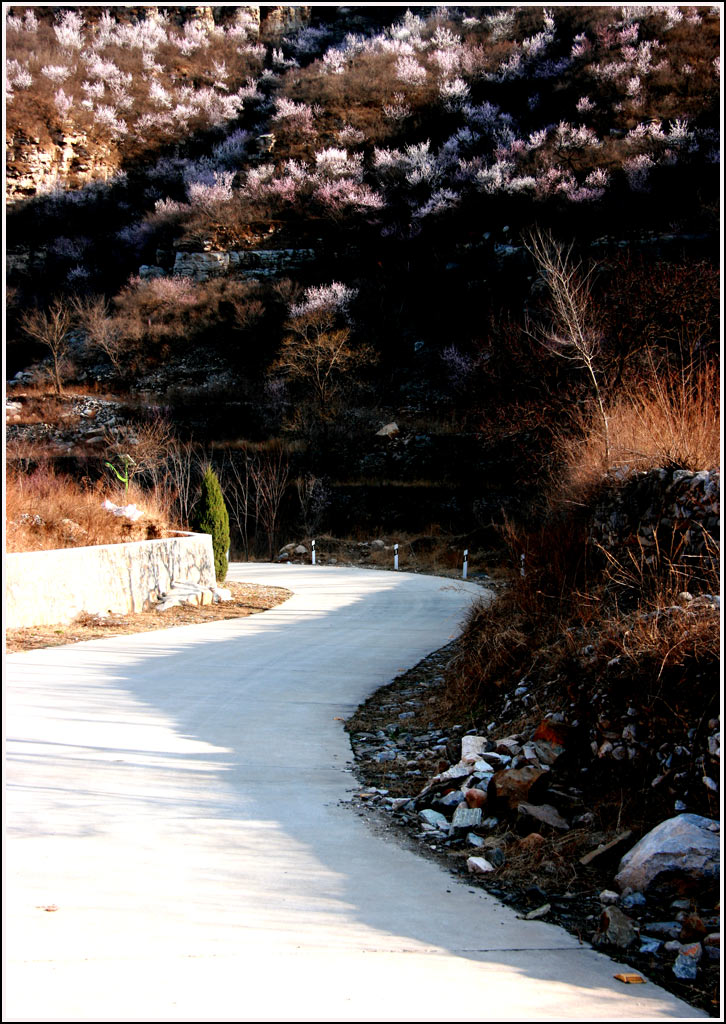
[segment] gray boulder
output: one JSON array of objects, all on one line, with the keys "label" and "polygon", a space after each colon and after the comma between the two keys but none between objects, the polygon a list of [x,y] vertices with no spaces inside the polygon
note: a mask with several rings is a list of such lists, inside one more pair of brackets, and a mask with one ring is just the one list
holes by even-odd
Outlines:
[{"label": "gray boulder", "polygon": [[615,882],[621,891],[628,888],[642,892],[655,888],[671,889],[681,892],[704,887],[717,888],[719,883],[720,837],[718,823],[699,815],[684,813],[661,823],[639,841],[621,860]]}]

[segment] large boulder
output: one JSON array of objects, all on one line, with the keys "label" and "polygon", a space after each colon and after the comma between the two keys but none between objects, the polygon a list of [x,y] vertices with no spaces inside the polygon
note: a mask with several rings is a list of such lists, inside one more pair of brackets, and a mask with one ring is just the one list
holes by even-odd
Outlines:
[{"label": "large boulder", "polygon": [[621,860],[615,882],[621,891],[628,888],[642,892],[655,889],[684,892],[705,888],[718,889],[720,874],[720,828],[718,823],[699,815],[684,813],[661,823],[640,840]]}]

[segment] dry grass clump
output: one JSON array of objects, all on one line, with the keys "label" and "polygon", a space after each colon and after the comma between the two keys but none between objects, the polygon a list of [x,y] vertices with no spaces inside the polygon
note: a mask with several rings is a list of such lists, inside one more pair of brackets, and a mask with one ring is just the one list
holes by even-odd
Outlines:
[{"label": "dry grass clump", "polygon": [[679,373],[657,368],[651,357],[647,376],[629,383],[606,408],[610,453],[609,464],[604,466],[604,446],[601,424],[596,420],[580,424],[580,429],[559,443],[564,469],[558,487],[553,493],[553,504],[582,498],[601,482],[605,469],[620,475],[656,468],[676,468],[692,470],[714,469],[720,465],[720,393],[718,368],[712,361],[698,368],[687,368]]},{"label": "dry grass clump", "polygon": [[[159,538],[175,527],[168,520],[165,510],[157,504],[153,495],[131,484],[127,493],[105,481],[84,485],[44,465],[28,475],[11,470],[8,475],[6,494],[7,552],[19,552],[116,543]],[[101,506],[106,497],[117,505],[136,504],[145,514],[136,522],[117,516]]]},{"label": "dry grass clump", "polygon": [[497,873],[498,879],[518,882],[526,878],[530,884],[542,884],[567,890],[572,886],[577,889],[582,887],[576,865],[578,857],[601,841],[606,841],[613,836],[605,833],[594,833],[589,829],[573,829],[563,836],[544,836],[541,842],[533,843],[521,842],[520,838],[509,832],[505,838],[506,860]]},{"label": "dry grass clump", "polygon": [[[720,657],[719,602],[717,596],[720,590],[719,553],[717,542],[709,539],[705,553],[684,563],[657,556],[651,560],[633,558],[627,567],[610,556],[604,582],[610,592],[612,612],[600,622],[598,646],[605,656],[621,658],[626,665],[641,666],[646,663],[655,667],[659,679],[666,669],[691,663],[700,664],[717,663]],[[623,592],[640,595],[634,610],[622,611],[618,598]]]},{"label": "dry grass clump", "polygon": [[[365,532],[365,541],[353,537],[341,538],[328,534],[316,536],[316,552],[324,559],[334,557],[339,563],[358,562],[386,569],[394,569],[394,545],[398,543],[399,567],[400,571],[421,572],[444,575],[461,575],[463,554],[465,542],[444,532],[439,526],[433,525],[421,533],[400,532],[380,534],[375,529]],[[469,555],[469,573],[483,567],[483,553],[472,550]],[[383,548],[370,545],[369,538],[381,540],[385,544]]]}]

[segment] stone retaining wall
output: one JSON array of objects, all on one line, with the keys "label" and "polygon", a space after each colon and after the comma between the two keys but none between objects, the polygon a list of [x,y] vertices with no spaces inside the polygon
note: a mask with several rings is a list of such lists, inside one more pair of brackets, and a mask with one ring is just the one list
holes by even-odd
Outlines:
[{"label": "stone retaining wall", "polygon": [[168,591],[173,581],[187,581],[211,587],[216,585],[211,535],[204,534],[182,534],[172,538],[123,544],[105,545],[7,554],[6,559],[6,581],[5,608],[6,628],[71,622],[79,613],[118,613],[139,612],[156,602],[160,593]]},{"label": "stone retaining wall", "polygon": [[663,557],[675,562],[696,564],[700,560],[717,559],[720,533],[720,472],[715,470],[695,472],[687,470],[661,468],[631,474],[620,480],[616,478],[609,480],[595,509],[590,535],[591,540],[605,549],[622,564],[632,567],[633,561],[651,563]]}]

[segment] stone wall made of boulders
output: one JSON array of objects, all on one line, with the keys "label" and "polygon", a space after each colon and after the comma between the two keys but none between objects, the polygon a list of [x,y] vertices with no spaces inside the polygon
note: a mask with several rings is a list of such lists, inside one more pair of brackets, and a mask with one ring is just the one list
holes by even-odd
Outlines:
[{"label": "stone wall made of boulders", "polygon": [[633,555],[647,566],[663,557],[681,563],[715,554],[720,534],[720,470],[693,470],[656,468],[644,472],[611,474],[595,506],[590,531],[591,544],[602,548],[622,565],[631,565]]}]

